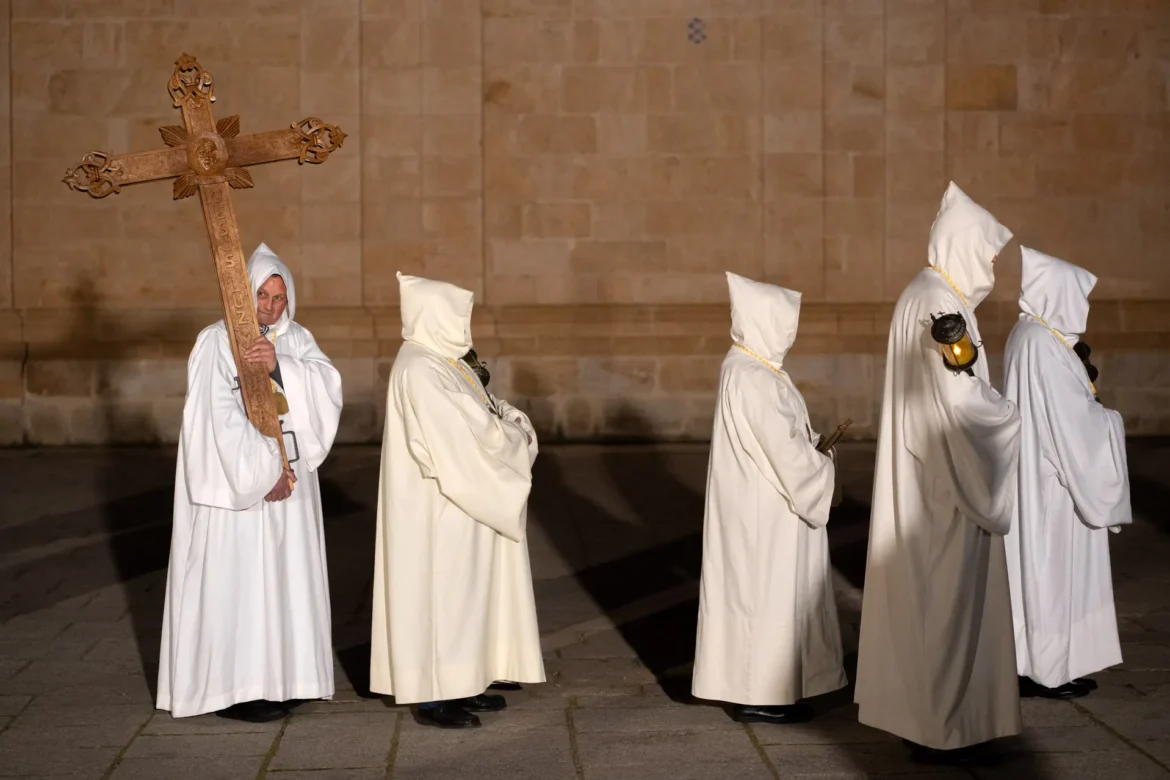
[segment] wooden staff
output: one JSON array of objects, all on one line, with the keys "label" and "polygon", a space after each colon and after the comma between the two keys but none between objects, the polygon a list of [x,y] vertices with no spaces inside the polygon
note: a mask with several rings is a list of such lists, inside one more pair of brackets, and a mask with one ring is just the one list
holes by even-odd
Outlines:
[{"label": "wooden staff", "polygon": [[838,426],[835,432],[829,437],[816,446],[817,451],[824,453],[828,453],[842,436],[853,422],[848,418],[845,422]]}]

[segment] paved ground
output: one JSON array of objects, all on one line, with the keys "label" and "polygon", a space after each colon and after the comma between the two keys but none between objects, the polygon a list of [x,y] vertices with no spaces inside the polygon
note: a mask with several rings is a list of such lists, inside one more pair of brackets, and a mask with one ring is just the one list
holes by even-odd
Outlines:
[{"label": "paved ground", "polygon": [[[406,712],[365,693],[377,450],[341,448],[323,470],[339,682],[336,701],[307,704],[286,722],[267,726],[238,725],[212,717],[176,721],[152,708],[172,493],[173,459],[169,452],[138,450],[0,451],[0,777],[107,778],[274,778],[278,780],[492,778],[515,780],[747,780],[875,777],[1140,780],[1170,777],[1170,442],[1134,441],[1130,456],[1138,523],[1111,540],[1125,664],[1100,676],[1101,690],[1075,703],[1024,702],[1026,734],[1009,742],[1002,765],[973,773],[930,770],[909,763],[900,742],[857,724],[849,690],[815,703],[822,717],[803,727],[741,727],[718,708],[685,697],[693,648],[706,451],[700,447],[548,448],[542,455],[532,502],[532,553],[550,683],[512,697],[508,712],[485,716],[485,728],[471,733],[420,729]],[[847,500],[829,526],[847,649],[853,650],[863,572],[872,450],[856,444],[842,453]]]}]

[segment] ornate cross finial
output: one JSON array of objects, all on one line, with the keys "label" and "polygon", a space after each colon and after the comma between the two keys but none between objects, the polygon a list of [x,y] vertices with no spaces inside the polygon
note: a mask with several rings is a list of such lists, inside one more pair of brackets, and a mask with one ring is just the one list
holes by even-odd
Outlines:
[{"label": "ornate cross finial", "polygon": [[207,98],[211,103],[215,101],[213,76],[202,67],[194,56],[184,53],[175,61],[174,72],[168,84],[168,89],[174,102],[175,107],[180,107],[189,100],[193,106],[197,106],[203,98]]},{"label": "ornate cross finial", "polygon": [[346,137],[345,133],[336,126],[326,123],[315,117],[308,117],[300,122],[290,126],[301,134],[302,140],[299,162],[320,163],[325,161],[331,152],[341,148]]},{"label": "ornate cross finial", "polygon": [[117,162],[111,162],[111,155],[105,152],[95,151],[84,155],[80,165],[68,169],[62,181],[74,191],[87,193],[96,199],[120,192],[119,179],[121,169]]}]

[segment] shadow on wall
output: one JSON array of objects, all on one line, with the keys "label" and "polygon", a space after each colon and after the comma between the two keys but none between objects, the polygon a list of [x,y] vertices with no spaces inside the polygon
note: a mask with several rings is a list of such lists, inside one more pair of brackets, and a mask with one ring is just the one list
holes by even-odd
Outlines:
[{"label": "shadow on wall", "polygon": [[[156,422],[152,403],[135,401],[136,387],[152,397],[150,363],[137,359],[159,341],[194,340],[189,321],[174,316],[159,324],[159,338],[138,337],[116,314],[102,308],[93,277],[82,276],[69,297],[72,320],[63,339],[45,353],[43,370],[74,378],[79,372],[64,372],[71,362],[83,364],[88,404],[63,408],[64,421],[99,439],[105,437],[113,445],[85,450],[64,460],[83,476],[64,475],[67,487],[88,501],[87,506],[0,528],[0,549],[22,561],[0,570],[0,622],[65,604],[76,605],[92,620],[116,620],[124,614],[130,622],[136,645],[137,658],[115,660],[145,676],[153,697],[155,690],[174,497],[175,450],[164,443],[159,425],[180,427],[181,405],[166,411],[176,416]],[[325,512],[335,624],[343,628],[337,647],[353,633],[354,615],[367,614],[372,570],[373,508],[348,498],[355,491],[322,473],[320,487]],[[376,495],[377,468],[353,470],[362,483],[362,495]],[[361,674],[368,677],[368,617],[364,620],[365,670]],[[50,555],[37,555],[39,547],[62,549]],[[351,478],[341,466],[340,480]],[[85,486],[75,484],[80,477],[90,482]],[[111,672],[132,670],[111,666]]]},{"label": "shadow on wall", "polygon": [[[96,448],[78,455],[79,466],[92,483],[86,488],[67,476],[64,488],[93,501],[89,506],[5,528],[0,534],[0,548],[8,552],[30,551],[27,561],[6,570],[0,588],[0,621],[76,599],[77,606],[96,619],[127,615],[132,623],[143,673],[154,683],[172,508],[174,461],[171,454],[115,447]],[[62,342],[51,347],[29,370],[42,372],[48,383],[83,382],[84,388],[64,387],[65,394],[86,396],[81,405],[66,400],[59,409],[41,411],[56,413],[64,434],[83,430],[86,436],[119,444],[137,443],[160,444],[150,405],[120,404],[116,389],[118,370],[145,344],[128,337],[116,316],[101,310],[93,277],[82,275],[70,296],[71,323]],[[63,552],[38,558],[36,548],[52,546],[63,548]],[[61,578],[54,587],[39,587],[40,580],[50,576]]]},{"label": "shadow on wall", "polygon": [[[158,654],[173,499],[173,480],[161,487],[126,496],[128,466],[141,468],[141,460],[131,466],[119,449],[101,449],[100,464],[94,472],[97,481],[94,492],[102,525],[109,535],[109,550],[115,582],[121,583],[143,670],[153,698],[156,692]],[[161,439],[150,404],[119,404],[117,374],[144,344],[134,342],[123,330],[116,316],[102,310],[92,277],[83,274],[69,299],[75,318],[70,343],[75,345],[100,340],[98,358],[94,364],[95,400],[100,428],[107,442],[161,445]],[[173,472],[173,463],[168,459],[156,467]],[[163,332],[169,332],[173,324],[163,325]]]}]

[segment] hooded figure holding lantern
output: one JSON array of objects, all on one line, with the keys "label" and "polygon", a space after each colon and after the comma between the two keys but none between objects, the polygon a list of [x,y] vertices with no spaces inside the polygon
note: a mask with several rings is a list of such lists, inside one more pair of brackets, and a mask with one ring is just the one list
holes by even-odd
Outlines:
[{"label": "hooded figure holding lantern", "polygon": [[1014,513],[1020,424],[1018,409],[990,386],[986,361],[978,354],[979,326],[974,311],[994,287],[993,262],[1012,234],[952,183],[946,192],[931,231],[927,266],[910,282],[897,303],[890,330],[876,466],[860,639],[856,696],[860,722],[903,737],[919,760],[963,764],[979,758],[974,746],[1021,731],[1004,539]]}]

